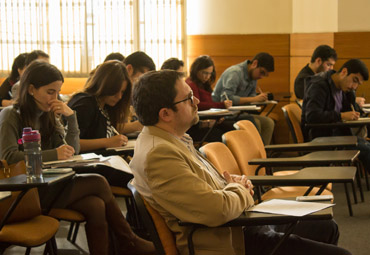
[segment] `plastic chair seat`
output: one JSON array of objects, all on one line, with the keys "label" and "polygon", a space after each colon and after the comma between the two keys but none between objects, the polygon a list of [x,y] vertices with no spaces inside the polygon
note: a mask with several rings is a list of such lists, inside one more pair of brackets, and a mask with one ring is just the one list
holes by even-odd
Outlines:
[{"label": "plastic chair seat", "polygon": [[127,197],[131,197],[132,195],[131,191],[129,189],[121,187],[115,186],[110,186],[111,190],[113,194],[113,195],[118,196]]},{"label": "plastic chair seat", "polygon": [[49,217],[50,216],[59,220],[69,221],[74,222],[83,222],[85,221],[85,217],[79,212],[73,210],[56,208],[52,208],[49,213]]},{"label": "plastic chair seat", "polygon": [[49,216],[39,215],[27,221],[23,222],[8,224],[4,226],[0,233],[0,242],[5,243],[9,243],[22,246],[28,247],[32,247],[41,245],[49,240],[51,236],[54,236],[57,231],[59,227],[59,222],[55,219]]}]

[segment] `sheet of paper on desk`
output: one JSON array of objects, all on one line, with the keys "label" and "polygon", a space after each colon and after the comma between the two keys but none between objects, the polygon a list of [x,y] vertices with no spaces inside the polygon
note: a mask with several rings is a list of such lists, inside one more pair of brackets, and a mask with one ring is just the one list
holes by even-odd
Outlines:
[{"label": "sheet of paper on desk", "polygon": [[366,108],[370,108],[370,104],[363,104],[363,106],[361,107]]},{"label": "sheet of paper on desk", "polygon": [[127,144],[125,146],[115,147],[107,148],[107,150],[121,151],[132,150],[134,149],[136,142],[136,140],[128,140]]},{"label": "sheet of paper on desk", "polygon": [[253,102],[250,104],[258,105],[273,104],[278,104],[278,102],[274,100],[266,100],[268,101],[258,102]]},{"label": "sheet of paper on desk", "polygon": [[361,117],[357,120],[351,120],[347,121],[345,120],[342,122],[346,122],[353,123],[351,122],[355,123],[359,121],[366,122],[370,122],[370,118],[368,117]]},{"label": "sheet of paper on desk", "polygon": [[370,108],[362,108],[362,111],[365,113],[370,113]]},{"label": "sheet of paper on desk", "polygon": [[106,158],[100,155],[98,155],[94,153],[85,153],[87,154],[74,155],[72,158],[64,160],[60,160],[44,162],[43,163],[44,166],[57,165],[64,165],[68,163],[85,163],[91,161],[102,161],[106,160]]},{"label": "sheet of paper on desk", "polygon": [[244,111],[242,110],[250,111],[254,111],[254,110],[256,111],[261,109],[262,108],[255,105],[243,105],[241,106],[232,106],[228,108],[228,110],[233,111]]},{"label": "sheet of paper on desk", "polygon": [[315,202],[300,202],[292,200],[273,199],[268,201],[261,203],[247,210],[248,211],[267,213],[286,215],[295,216],[302,216],[306,215],[325,209],[329,207],[334,206],[334,204],[321,203]]},{"label": "sheet of paper on desk", "polygon": [[228,113],[230,112],[226,109],[222,109],[212,108],[211,109],[202,111],[198,111],[198,115],[200,116],[205,115],[212,115],[223,114]]},{"label": "sheet of paper on desk", "polygon": [[[118,156],[111,156],[106,158],[108,158],[109,159],[103,162],[99,162],[95,165],[102,165],[114,168],[114,169],[122,171],[127,173],[132,174],[132,172],[128,164],[122,157]],[[93,162],[92,164],[94,164]]]}]

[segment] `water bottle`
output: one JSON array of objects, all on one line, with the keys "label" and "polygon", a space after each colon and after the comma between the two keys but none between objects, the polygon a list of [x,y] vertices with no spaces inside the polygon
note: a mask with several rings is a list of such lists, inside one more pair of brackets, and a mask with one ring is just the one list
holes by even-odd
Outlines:
[{"label": "water bottle", "polygon": [[26,165],[27,176],[29,180],[42,180],[42,162],[41,141],[41,137],[38,130],[32,130],[32,128],[24,128],[22,135],[22,140],[24,148],[25,159]]}]

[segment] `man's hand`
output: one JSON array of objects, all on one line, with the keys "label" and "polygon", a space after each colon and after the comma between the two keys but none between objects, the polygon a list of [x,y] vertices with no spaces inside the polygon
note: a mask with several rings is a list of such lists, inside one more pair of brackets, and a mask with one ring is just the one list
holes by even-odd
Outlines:
[{"label": "man's hand", "polygon": [[361,109],[365,103],[365,98],[363,97],[356,97],[356,102],[359,106]]},{"label": "man's hand", "polygon": [[228,184],[229,183],[236,183],[240,184],[245,187],[245,188],[249,190],[250,194],[253,196],[254,194],[253,185],[251,181],[244,175],[230,175],[229,172],[225,171],[223,174],[224,177]]},{"label": "man's hand", "polygon": [[354,120],[358,120],[359,116],[360,118],[360,113],[358,112],[352,111],[348,111],[350,112],[342,112],[341,115],[341,119],[344,120],[349,121]]}]

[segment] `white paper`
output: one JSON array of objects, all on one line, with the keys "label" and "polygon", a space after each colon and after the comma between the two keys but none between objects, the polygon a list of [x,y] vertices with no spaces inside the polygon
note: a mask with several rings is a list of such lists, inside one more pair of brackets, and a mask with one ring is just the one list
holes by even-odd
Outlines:
[{"label": "white paper", "polygon": [[118,156],[111,156],[106,158],[108,158],[109,159],[103,162],[93,163],[90,165],[102,165],[114,168],[114,169],[125,172],[131,174],[132,174],[132,172],[128,164],[122,157]]},{"label": "white paper", "polygon": [[292,200],[272,199],[273,200],[266,201],[248,209],[247,211],[277,214],[295,216],[302,216],[306,215],[334,206],[334,204],[321,203],[315,202],[301,202]]},{"label": "white paper", "polygon": [[231,114],[227,109],[223,109],[211,108],[212,109],[202,111],[198,111],[198,115],[201,116],[208,115],[212,115],[225,114],[229,113]]},{"label": "white paper", "polygon": [[261,107],[257,107],[256,105],[243,105],[241,106],[232,106],[228,108],[228,110],[233,111],[240,111],[244,110],[249,111],[257,111],[261,109]]},{"label": "white paper", "polygon": [[136,142],[136,140],[128,140],[127,144],[124,146],[116,147],[112,147],[106,149],[108,150],[121,151],[132,150],[134,149]]},{"label": "white paper", "polygon": [[102,156],[94,153],[85,153],[87,154],[74,155],[72,158],[64,160],[60,160],[43,162],[43,165],[47,166],[50,165],[61,164],[73,162],[82,162],[92,160],[96,160],[103,161],[107,159]]}]

